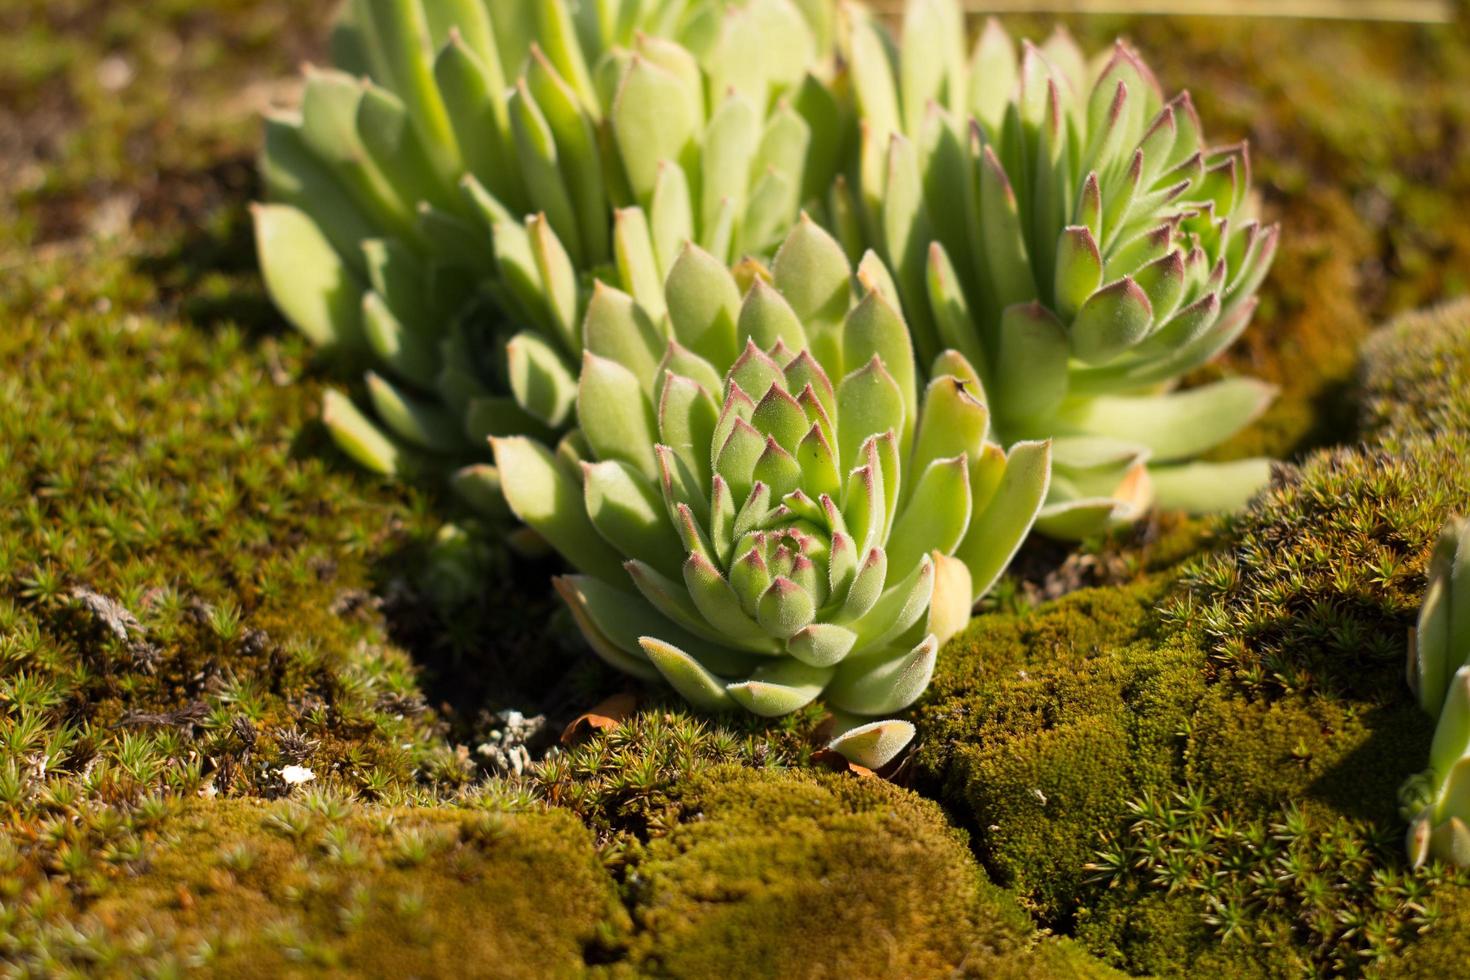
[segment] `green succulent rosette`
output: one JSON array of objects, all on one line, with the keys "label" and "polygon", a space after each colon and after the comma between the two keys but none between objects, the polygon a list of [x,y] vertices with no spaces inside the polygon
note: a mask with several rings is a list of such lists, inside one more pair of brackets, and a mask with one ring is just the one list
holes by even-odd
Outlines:
[{"label": "green succulent rosette", "polygon": [[578,426],[554,451],[524,436],[494,439],[495,456],[510,507],[578,570],[556,583],[590,645],[607,662],[637,677],[665,680],[693,705],[709,711],[744,709],[766,717],[787,714],[822,696],[842,724],[834,748],[863,765],[881,766],[910,740],[912,726],[883,718],[912,704],[929,682],[940,645],[968,621],[971,607],[1006,567],[1044,502],[1049,472],[1049,445],[1023,442],[1007,453],[988,440],[989,416],[970,364],[957,352],[943,352],[921,391],[911,340],[879,264],[870,256],[855,276],[839,243],[811,222],[801,221],[766,268],[747,262],[736,272],[697,246],[686,246],[664,285],[666,319],[651,317],[630,294],[599,286],[584,318],[584,361],[575,394]]},{"label": "green succulent rosette", "polygon": [[503,510],[495,471],[482,461],[487,435],[524,434],[552,440],[571,423],[570,405],[539,398],[542,375],[573,379],[582,353],[581,322],[596,279],[618,285],[658,310],[661,283],[687,240],[724,259],[769,252],[795,221],[804,200],[819,197],[838,164],[840,112],[822,76],[831,34],[831,3],[760,0],[733,2],[594,0],[350,0],[333,37],[334,69],[308,69],[300,111],[269,117],[261,169],[271,203],[255,209],[258,247],[266,288],[285,316],[313,341],[369,363],[366,414],[340,392],[328,396],[323,416],[340,446],[370,470],[392,475],[415,461],[452,471],[464,495],[492,513]]},{"label": "green succulent rosette", "polygon": [[1443,530],[1430,560],[1426,595],[1415,627],[1410,636],[1407,672],[1409,687],[1426,712],[1438,720],[1431,747],[1429,769],[1407,781],[1400,793],[1401,813],[1410,823],[1407,842],[1410,859],[1416,867],[1431,858],[1461,867],[1470,867],[1470,665],[1470,530],[1470,521],[1454,520]]},{"label": "green succulent rosette", "polygon": [[1178,381],[1232,344],[1250,321],[1277,246],[1278,229],[1257,219],[1246,145],[1210,147],[1187,92],[1167,101],[1158,82],[1136,52],[1124,44],[1090,63],[1065,32],[1019,50],[994,20],[967,51],[962,14],[955,0],[913,0],[906,9],[902,41],[896,44],[862,8],[847,7],[843,44],[862,121],[862,144],[854,191],[840,185],[829,204],[834,223],[875,248],[893,270],[921,356],[945,346],[963,351],[981,373],[1001,440],[1053,438],[1056,476],[1039,528],[1061,537],[1081,536],[1140,515],[1151,503],[1198,512],[1238,508],[1268,479],[1268,460],[1207,464],[1197,458],[1252,422],[1274,398],[1274,388],[1251,378],[1232,378],[1179,391]]}]

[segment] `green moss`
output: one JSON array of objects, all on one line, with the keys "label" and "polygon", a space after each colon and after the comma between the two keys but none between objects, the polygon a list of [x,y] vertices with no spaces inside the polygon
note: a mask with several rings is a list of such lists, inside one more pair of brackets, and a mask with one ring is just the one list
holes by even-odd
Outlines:
[{"label": "green moss", "polygon": [[1046,922],[1065,925],[1075,909],[1084,867],[1097,845],[1098,828],[1115,820],[1130,797],[1166,785],[1179,768],[1192,705],[1204,695],[1203,656],[1196,648],[1162,640],[1154,633],[1151,611],[1168,584],[1157,577],[1126,589],[1084,590],[1024,616],[983,615],[945,649],[931,689],[915,715],[923,741],[916,760],[919,784],[942,796],[976,832],[978,852],[997,882],[1012,889]]},{"label": "green moss", "polygon": [[1447,435],[1407,443],[1397,452],[1373,449],[1331,451],[1315,455],[1297,470],[1284,470],[1247,511],[1227,521],[1227,548],[1189,573],[1185,597],[1171,609],[1172,620],[1203,635],[1217,669],[1233,686],[1254,696],[1274,697],[1299,692],[1339,694],[1370,699],[1401,694],[1404,638],[1421,602],[1428,551],[1445,520],[1470,505],[1470,470],[1464,466],[1470,437]]},{"label": "green moss", "polygon": [[1444,432],[1470,433],[1470,301],[1462,301],[1402,317],[1375,333],[1363,349],[1361,378],[1362,434],[1366,439],[1391,445]]},{"label": "green moss", "polygon": [[1466,962],[1470,960],[1470,886],[1462,883],[1457,887],[1442,887],[1426,905],[1425,915],[1435,924],[1424,937],[1405,949],[1402,956],[1388,963],[1382,976],[1396,980],[1438,980],[1463,974]]},{"label": "green moss", "polygon": [[1292,805],[1247,818],[1229,792],[1218,803],[1201,791],[1187,790],[1166,801],[1150,796],[1133,805],[1126,826],[1099,854],[1092,883],[1100,890],[1078,930],[1091,946],[1126,968],[1168,976],[1198,975],[1203,965],[1196,952],[1230,976],[1332,975],[1354,976],[1377,973],[1397,951],[1440,927],[1434,908],[1447,876],[1438,868],[1403,870],[1398,835],[1384,832],[1383,823],[1348,819],[1317,807]]},{"label": "green moss", "polygon": [[737,765],[753,769],[779,769],[806,763],[817,741],[814,736],[823,713],[817,706],[781,719],[762,719],[742,715],[713,722],[691,716],[683,706],[655,706],[641,710],[618,726],[597,730],[583,743],[550,758],[532,769],[528,783],[539,798],[577,814],[597,835],[609,866],[620,869],[629,846],[666,833],[682,820],[689,800],[682,785],[716,767]]},{"label": "green moss", "polygon": [[714,977],[734,972],[748,977],[901,976],[1100,976],[1105,974],[1067,946],[1036,937],[1028,920],[1006,896],[984,882],[963,841],[935,805],[878,780],[799,772],[772,775],[727,767],[714,770],[681,786],[688,811],[683,822],[645,847],[630,868],[628,889],[638,933],[632,941],[632,965],[644,976]]},{"label": "green moss", "polygon": [[[319,394],[305,345],[294,337],[253,336],[228,321],[203,328],[180,315],[183,302],[118,255],[39,262],[12,271],[0,287],[0,363],[0,627],[0,819],[18,841],[6,899],[28,909],[59,889],[84,909],[122,876],[158,813],[198,794],[271,798],[288,792],[280,771],[291,764],[309,768],[317,785],[390,806],[457,799],[477,775],[469,757],[446,739],[443,720],[429,705],[421,670],[465,670],[447,655],[415,661],[398,641],[416,641],[399,576],[434,557],[403,559],[431,537],[440,507],[428,495],[367,478],[338,459],[311,420]],[[536,672],[565,674],[565,660],[547,629],[544,600],[529,598],[492,564],[481,587],[512,612],[460,616],[479,636],[472,650],[481,673],[501,682],[499,697],[515,696],[516,680]],[[539,615],[542,623],[500,633],[484,628],[489,615],[504,625]]]},{"label": "green moss", "polygon": [[1291,696],[1274,702],[1248,701],[1216,686],[1192,720],[1186,772],[1191,780],[1243,812],[1258,812],[1290,802],[1317,801],[1335,811],[1373,820],[1386,829],[1397,825],[1397,789],[1415,765],[1407,761],[1423,757],[1432,735],[1432,722],[1407,698],[1386,697],[1381,705],[1308,696]]},{"label": "green moss", "polygon": [[1171,893],[1162,889],[1114,887],[1092,898],[1080,917],[1077,938],[1102,959],[1131,974],[1156,977],[1217,975],[1231,978],[1282,977],[1302,972],[1288,943],[1268,948],[1239,937],[1223,943],[1207,919],[1200,898],[1190,893]]},{"label": "green moss", "polygon": [[27,927],[7,956],[39,972],[102,967],[113,975],[190,966],[217,976],[281,976],[307,968],[386,976],[458,974],[470,966],[493,973],[512,972],[534,962],[543,975],[571,975],[581,970],[585,957],[624,930],[627,916],[598,860],[591,836],[571,815],[556,811],[370,809],[316,797],[305,804],[222,801],[194,804],[156,828],[129,874],[83,911],[53,892],[49,909],[40,914],[41,896],[32,900]]}]

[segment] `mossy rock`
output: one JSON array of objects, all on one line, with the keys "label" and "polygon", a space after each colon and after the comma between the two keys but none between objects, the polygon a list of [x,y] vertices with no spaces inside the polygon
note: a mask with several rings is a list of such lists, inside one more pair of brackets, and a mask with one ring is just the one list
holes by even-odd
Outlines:
[{"label": "mossy rock", "polygon": [[1463,300],[1402,317],[1376,332],[1365,345],[1362,354],[1360,403],[1362,437],[1378,443],[1402,444],[1406,440],[1448,432],[1470,434],[1470,300]]},{"label": "mossy rock", "polygon": [[1397,789],[1414,768],[1413,762],[1427,753],[1433,725],[1420,709],[1405,699],[1378,705],[1313,697],[1289,697],[1275,702],[1253,701],[1215,687],[1191,720],[1186,776],[1195,785],[1204,786],[1242,812],[1257,812],[1292,802],[1318,801],[1336,812],[1376,820],[1389,827],[1397,821]]},{"label": "mossy rock", "polygon": [[998,977],[1109,976],[1071,945],[1035,935],[1031,923],[1010,898],[986,882],[959,833],[934,804],[877,779],[811,772],[760,773],[738,768],[714,769],[684,785],[686,820],[649,844],[628,869],[628,888],[637,929],[629,961],[639,975],[679,977],[944,977],[963,975]]},{"label": "mossy rock", "polygon": [[1171,611],[1173,621],[1202,636],[1224,681],[1252,697],[1273,698],[1296,692],[1374,699],[1395,696],[1403,686],[1404,642],[1423,596],[1425,568],[1432,545],[1447,518],[1470,507],[1470,436],[1447,433],[1431,438],[1416,438],[1396,450],[1368,447],[1316,453],[1299,468],[1281,468],[1272,483],[1246,511],[1227,520],[1225,547],[1186,576],[1187,590]]},{"label": "mossy rock", "polygon": [[997,882],[1014,890],[1045,923],[1066,924],[1074,910],[1085,867],[1101,841],[1101,830],[1115,822],[1128,800],[1148,789],[1167,786],[1180,768],[1189,716],[1205,690],[1202,653],[1197,648],[1156,637],[1151,612],[1168,585],[1156,577],[1129,588],[1081,591],[1026,615],[983,615],[945,648],[933,685],[915,714],[923,742],[916,759],[918,785],[939,794],[975,832],[979,854]]},{"label": "mossy rock", "polygon": [[45,971],[101,965],[114,974],[156,973],[186,965],[228,977],[274,977],[324,972],[339,975],[472,975],[494,977],[577,975],[587,956],[626,928],[626,916],[611,879],[601,867],[591,835],[572,815],[552,809],[502,813],[451,809],[370,809],[316,797],[310,804],[221,801],[194,804],[158,828],[132,874],[85,908],[47,919],[17,961]]}]

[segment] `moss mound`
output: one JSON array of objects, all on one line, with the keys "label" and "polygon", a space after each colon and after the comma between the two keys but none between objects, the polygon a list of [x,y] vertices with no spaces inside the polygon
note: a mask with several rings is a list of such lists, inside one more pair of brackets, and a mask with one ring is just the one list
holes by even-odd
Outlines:
[{"label": "moss mound", "polygon": [[878,780],[804,772],[764,774],[728,767],[712,771],[682,787],[690,809],[684,822],[648,845],[631,866],[628,878],[637,933],[632,944],[632,962],[642,976],[714,977],[734,972],[751,977],[883,976],[932,977],[961,975],[1021,977],[1106,975],[1069,946],[1035,936],[1028,920],[1007,896],[986,883],[959,835],[933,804]]},{"label": "moss mound", "polygon": [[596,834],[608,866],[619,870],[627,858],[628,848],[668,832],[687,816],[687,807],[700,801],[686,792],[684,784],[717,768],[782,769],[807,763],[817,742],[813,736],[823,713],[816,706],[778,720],[741,716],[710,720],[690,716],[686,706],[654,706],[637,712],[617,726],[595,730],[588,739],[534,767],[527,781],[529,789],[550,805],[566,808],[581,818]]},{"label": "moss mound", "polygon": [[1365,439],[1393,445],[1417,437],[1430,437],[1438,433],[1470,433],[1470,301],[1458,301],[1424,312],[1405,316],[1379,331],[1364,345],[1361,375],[1361,426]]},{"label": "moss mound", "polygon": [[1252,696],[1275,697],[1301,691],[1359,697],[1396,696],[1402,684],[1403,642],[1422,599],[1427,552],[1445,519],[1470,505],[1470,470],[1464,466],[1470,438],[1446,433],[1406,444],[1398,451],[1370,447],[1321,453],[1296,470],[1282,469],[1271,487],[1243,514],[1230,520],[1227,533],[1235,544],[1188,575],[1186,600],[1170,611],[1176,623],[1196,624],[1211,648],[1212,661],[1228,681]]},{"label": "moss mound", "polygon": [[1163,581],[1149,580],[1130,589],[1084,590],[1031,614],[983,617],[947,647],[933,684],[916,717],[924,741],[917,758],[918,782],[954,805],[976,831],[979,854],[998,883],[1014,889],[1045,922],[1064,926],[1073,912],[1085,865],[1097,846],[1097,827],[1110,825],[1129,798],[1166,785],[1182,760],[1183,738],[1193,701],[1205,693],[1196,649],[1159,641],[1146,616],[1165,589]]},{"label": "moss mound", "polygon": [[591,836],[572,815],[556,811],[503,812],[433,809],[367,809],[318,794],[301,803],[212,802],[192,804],[156,828],[124,879],[82,912],[60,887],[32,897],[25,931],[15,938],[7,956],[41,974],[80,969],[118,975],[203,969],[216,976],[265,977],[321,970],[352,975],[518,975],[533,962],[542,975],[573,975],[627,920],[610,878],[601,869]]}]

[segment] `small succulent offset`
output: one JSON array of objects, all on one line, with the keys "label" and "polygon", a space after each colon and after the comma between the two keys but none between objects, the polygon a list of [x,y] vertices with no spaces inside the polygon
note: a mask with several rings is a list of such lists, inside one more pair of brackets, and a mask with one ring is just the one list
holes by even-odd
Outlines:
[{"label": "small succulent offset", "polygon": [[1462,867],[1470,867],[1470,521],[1454,520],[1444,529],[1430,561],[1428,591],[1409,645],[1408,684],[1425,711],[1438,720],[1430,751],[1430,769],[1408,780],[1400,793],[1401,811],[1410,824],[1407,841],[1411,861],[1416,866],[1431,858]]},{"label": "small succulent offset", "polygon": [[893,44],[875,20],[852,7],[845,43],[863,128],[856,196],[838,186],[830,212],[865,237],[893,269],[922,357],[945,345],[964,352],[980,371],[1002,440],[1054,438],[1056,468],[1049,503],[1037,527],[1063,537],[1085,535],[1109,523],[1135,518],[1155,499],[1166,506],[1201,511],[1238,507],[1269,478],[1267,460],[1206,464],[1193,461],[1252,421],[1275,397],[1270,385],[1238,377],[1183,391],[1170,390],[1182,376],[1210,360],[1239,337],[1257,306],[1255,295],[1274,258],[1279,229],[1256,220],[1246,145],[1210,148],[1187,92],[1167,102],[1156,78],[1127,44],[1090,64],[1068,35],[1058,32],[1043,47],[1016,46],[997,23],[990,21],[971,53],[964,48],[963,20],[955,0],[915,0],[907,5],[901,45]]},{"label": "small succulent offset", "polygon": [[583,365],[576,397],[579,426],[553,451],[525,437],[495,439],[494,451],[511,509],[579,570],[556,583],[589,643],[609,663],[635,676],[664,679],[698,708],[782,716],[822,697],[840,718],[835,749],[864,766],[882,766],[913,737],[907,722],[874,720],[906,708],[927,687],[940,644],[967,622],[971,607],[1005,568],[1043,504],[1049,473],[1049,445],[1020,442],[1008,454],[988,440],[989,417],[970,365],[956,352],[941,353],[922,397],[911,341],[880,265],[870,256],[855,275],[838,241],[803,218],[778,251],[769,269],[747,261],[734,272],[693,244],[676,261],[665,286],[668,332],[627,294],[599,286],[585,316]]},{"label": "small succulent offset", "polygon": [[804,200],[818,197],[838,165],[840,113],[834,95],[818,77],[831,32],[830,0],[537,0],[350,0],[333,36],[334,70],[309,70],[300,113],[269,118],[262,170],[272,203],[256,210],[258,247],[266,285],[282,312],[315,343],[344,350],[374,365],[366,384],[376,424],[339,393],[328,395],[324,416],[339,445],[368,469],[392,474],[416,459],[459,469],[455,485],[488,512],[504,509],[494,468],[482,463],[487,435],[525,434],[552,440],[572,423],[571,404],[546,395],[575,387],[582,320],[594,277],[621,286],[659,313],[661,282],[687,239],[726,259],[769,252],[794,222]]}]

